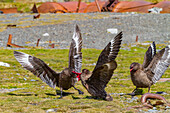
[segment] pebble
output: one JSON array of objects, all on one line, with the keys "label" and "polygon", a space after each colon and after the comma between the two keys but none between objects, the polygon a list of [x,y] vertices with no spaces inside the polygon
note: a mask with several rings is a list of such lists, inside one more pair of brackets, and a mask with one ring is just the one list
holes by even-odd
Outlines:
[{"label": "pebble", "polygon": [[126,101],[129,103],[131,103],[137,100],[139,98],[135,96],[129,100]]},{"label": "pebble", "polygon": [[33,79],[32,79],[29,81],[38,81]]},{"label": "pebble", "polygon": [[[154,113],[160,112],[158,110],[150,109],[149,108],[148,112],[151,113],[149,112]],[[147,113],[147,112],[146,111],[146,113]]]},{"label": "pebble", "polygon": [[55,109],[49,109],[45,112],[47,113],[52,112],[56,112],[57,110],[57,108],[53,108]]},{"label": "pebble", "polygon": [[44,33],[43,36],[49,36],[49,34],[48,33]]},{"label": "pebble", "polygon": [[2,62],[0,62],[0,66],[10,67],[10,64]]},{"label": "pebble", "polygon": [[24,78],[25,81],[28,79]]},{"label": "pebble", "polygon": [[118,29],[114,28],[111,28],[107,29],[107,32],[113,34],[117,34],[118,33]]}]

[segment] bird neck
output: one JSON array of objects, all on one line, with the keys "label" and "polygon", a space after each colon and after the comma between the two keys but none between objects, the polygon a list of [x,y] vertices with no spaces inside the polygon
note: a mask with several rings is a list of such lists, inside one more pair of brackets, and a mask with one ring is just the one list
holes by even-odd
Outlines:
[{"label": "bird neck", "polygon": [[77,75],[78,82],[80,79],[80,77],[82,73],[77,73],[79,72],[72,71],[73,73]]}]

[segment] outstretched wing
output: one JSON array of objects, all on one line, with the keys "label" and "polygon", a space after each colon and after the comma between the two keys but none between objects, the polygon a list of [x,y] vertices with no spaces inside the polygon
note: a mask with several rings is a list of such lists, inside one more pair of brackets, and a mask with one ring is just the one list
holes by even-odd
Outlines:
[{"label": "outstretched wing", "polygon": [[153,83],[153,84],[157,82],[162,76],[168,67],[169,67],[170,63],[170,45],[166,47],[159,51],[154,57],[152,61],[148,67],[147,67],[146,71],[148,76]]},{"label": "outstretched wing", "polygon": [[122,32],[120,32],[114,39],[110,41],[106,47],[104,48],[99,57],[96,65],[94,69],[95,70],[99,67],[108,62],[112,61],[116,58],[120,48],[121,43],[122,39],[121,41],[122,37]]},{"label": "outstretched wing", "polygon": [[89,84],[94,84],[95,88],[100,90],[106,87],[107,84],[110,80],[112,76],[113,72],[117,67],[117,62],[116,64],[115,58],[116,58],[120,48],[122,36],[122,32],[121,32],[113,39],[115,40],[111,40],[101,53],[98,60],[97,64],[91,76],[86,82]]},{"label": "outstretched wing", "polygon": [[145,54],[144,58],[143,67],[146,68],[151,62],[156,53],[156,47],[155,42],[153,42],[148,49]]},{"label": "outstretched wing", "polygon": [[82,62],[82,55],[81,51],[82,47],[82,39],[79,27],[76,25],[72,39],[71,46],[70,44],[69,57],[69,68],[73,68],[75,71],[76,72],[80,73],[81,72]]},{"label": "outstretched wing", "polygon": [[44,62],[42,60],[32,56],[24,53],[22,52],[20,52],[14,51],[14,55],[18,62],[26,69],[30,71],[35,75],[41,79],[43,81],[49,85],[50,87],[55,88],[58,82],[59,76],[60,75],[53,70]]}]

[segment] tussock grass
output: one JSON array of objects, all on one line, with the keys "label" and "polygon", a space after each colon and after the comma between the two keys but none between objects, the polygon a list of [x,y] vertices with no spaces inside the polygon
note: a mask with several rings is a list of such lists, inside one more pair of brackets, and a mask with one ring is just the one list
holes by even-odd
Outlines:
[{"label": "tussock grass", "polygon": [[[129,67],[132,62],[137,62],[142,63],[144,55],[147,49],[148,45],[133,44],[131,45],[123,45],[116,60],[118,64],[118,66],[114,73],[112,78],[106,87],[106,91],[113,97],[113,101],[109,102],[103,100],[99,100],[93,99],[90,95],[81,84],[81,82],[76,83],[76,87],[83,91],[84,91],[84,95],[79,95],[77,91],[72,88],[64,92],[74,93],[66,96],[62,99],[57,99],[59,95],[55,96],[56,93],[54,89],[51,88],[30,72],[22,68],[20,64],[16,60],[13,55],[13,50],[9,49],[5,49],[1,48],[0,51],[0,61],[5,62],[10,64],[10,67],[6,67],[0,66],[0,91],[2,89],[23,88],[15,91],[0,93],[0,112],[25,112],[23,113],[38,112],[45,113],[49,109],[56,109],[57,112],[80,112],[84,113],[86,112],[90,113],[99,112],[129,112],[127,113],[134,112],[140,112],[136,109],[127,110],[128,107],[136,105],[140,105],[140,99],[141,95],[137,95],[138,99],[130,103],[127,101],[131,100],[131,96],[122,96],[112,94],[114,93],[130,93],[135,87],[132,83],[130,79]],[[17,50],[32,55],[41,59],[45,62],[51,67],[58,72],[62,71],[66,67],[68,66],[68,55],[69,49],[47,49],[29,48],[31,49]],[[101,50],[95,49],[83,49],[83,64],[82,69],[86,68],[92,71],[94,67],[92,64],[96,63]],[[163,91],[169,94],[167,95],[162,95],[170,102],[170,89],[169,91],[170,82],[168,81],[166,82],[159,82],[152,86],[151,89],[152,93],[159,91]],[[162,78],[170,78],[170,68],[168,68]],[[166,45],[157,45],[157,49],[161,49]],[[164,110],[166,106],[161,106],[156,109]],[[147,88],[143,88],[143,93],[147,93]],[[142,110],[147,111],[147,108]],[[60,88],[55,88],[58,90]]]}]

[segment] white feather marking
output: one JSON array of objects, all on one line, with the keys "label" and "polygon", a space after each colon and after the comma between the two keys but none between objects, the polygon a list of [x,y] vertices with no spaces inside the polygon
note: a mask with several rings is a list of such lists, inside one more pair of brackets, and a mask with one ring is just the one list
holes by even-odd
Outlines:
[{"label": "white feather marking", "polygon": [[[29,61],[29,57],[30,55],[20,52],[19,56],[18,54],[15,54],[15,57],[19,63],[22,63],[20,64],[24,67],[28,67],[33,68],[33,66]],[[20,56],[20,54],[21,54],[21,55]]]},{"label": "white feather marking", "polygon": [[153,83],[156,83],[162,76],[168,67],[169,67],[170,63],[170,49],[166,47],[165,50],[164,54],[163,55],[161,60],[159,61],[158,62],[155,69],[153,71],[155,74],[153,78],[152,79]]},{"label": "white feather marking", "polygon": [[152,42],[151,46],[152,52],[152,57],[153,59],[154,51],[154,47]]},{"label": "white feather marking", "polygon": [[162,76],[166,70],[168,66],[167,67],[167,63],[163,62],[161,62],[159,61],[156,68],[155,68],[153,72],[155,73],[154,77],[152,79],[153,83],[156,83]]},{"label": "white feather marking", "polygon": [[80,35],[78,31],[77,33],[75,28],[74,33],[72,39],[73,39],[75,43],[75,47],[73,48],[77,51],[75,51],[75,56],[74,54],[73,58],[76,59],[75,62],[75,71],[80,73],[81,71],[81,65],[82,61],[80,58],[79,60],[80,56],[79,54],[80,50],[78,50],[82,48],[79,48],[79,47],[82,42],[81,39],[79,42],[80,37],[78,36]]},{"label": "white feather marking", "polygon": [[168,53],[167,59],[169,59],[170,61],[170,45],[168,45],[168,50],[169,48]]},{"label": "white feather marking", "polygon": [[[166,59],[165,60],[164,62],[168,65],[169,64],[170,66],[170,50],[169,46],[165,48],[165,52],[167,51],[168,52],[163,54],[162,58]],[[169,50],[167,50],[167,49],[168,49]],[[166,57],[166,55],[167,55],[167,56]]]},{"label": "white feather marking", "polygon": [[105,65],[107,65],[108,69],[108,71],[111,67],[110,63],[106,63]]},{"label": "white feather marking", "polygon": [[77,58],[79,58],[79,54],[78,54],[74,56],[75,60]]},{"label": "white feather marking", "polygon": [[109,42],[111,42],[110,49],[110,54],[114,53],[113,52],[113,48],[114,40],[113,39]]},{"label": "white feather marking", "polygon": [[79,49],[78,51],[79,47],[79,43],[78,39],[79,41],[78,33],[77,35],[76,31],[74,31],[73,38],[73,39],[75,42],[75,47],[77,51],[76,53],[78,53]]},{"label": "white feather marking", "polygon": [[[43,71],[43,73],[40,74],[40,77],[43,82],[47,83],[50,87],[55,88],[55,86],[54,86],[55,84],[53,84],[53,81],[51,79],[50,80],[47,74],[45,74],[45,75],[44,74],[45,72]],[[44,76],[43,75],[44,75]]]}]

